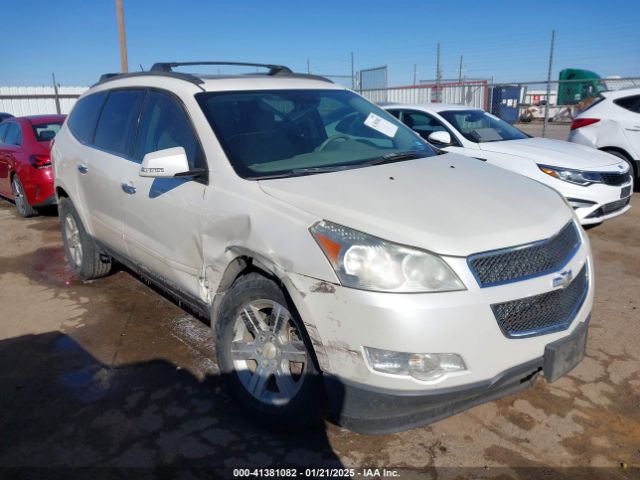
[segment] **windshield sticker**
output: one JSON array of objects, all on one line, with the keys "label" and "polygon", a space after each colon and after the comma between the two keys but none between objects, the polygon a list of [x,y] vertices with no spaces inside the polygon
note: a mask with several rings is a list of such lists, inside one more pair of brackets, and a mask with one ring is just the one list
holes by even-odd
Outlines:
[{"label": "windshield sticker", "polygon": [[370,113],[366,120],[364,122],[365,125],[379,132],[388,137],[393,138],[398,130],[397,126],[373,113]]}]

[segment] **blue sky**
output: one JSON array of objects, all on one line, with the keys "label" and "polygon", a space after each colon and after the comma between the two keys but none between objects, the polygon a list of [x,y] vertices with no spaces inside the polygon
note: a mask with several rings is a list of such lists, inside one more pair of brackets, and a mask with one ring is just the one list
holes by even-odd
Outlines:
[{"label": "blue sky", "polygon": [[[312,73],[350,75],[350,52],[354,52],[356,69],[388,64],[390,85],[410,84],[415,63],[419,79],[435,79],[436,43],[440,43],[444,78],[457,78],[460,55],[464,55],[463,74],[475,78],[493,78],[498,81],[546,79],[551,30],[556,28],[557,38],[553,77],[564,67],[589,68],[602,75],[640,76],[640,0],[531,1],[397,1],[392,2],[345,0],[302,1],[124,0],[130,70],[138,70],[141,63],[147,69],[154,61],[211,59],[281,63],[306,72],[308,57]],[[55,2],[36,0],[6,0],[2,14],[4,47],[0,62],[0,85],[49,85],[51,72],[55,72],[59,83],[66,85],[87,85],[95,82],[101,73],[118,71],[120,66],[115,8],[115,0],[63,0]]]}]

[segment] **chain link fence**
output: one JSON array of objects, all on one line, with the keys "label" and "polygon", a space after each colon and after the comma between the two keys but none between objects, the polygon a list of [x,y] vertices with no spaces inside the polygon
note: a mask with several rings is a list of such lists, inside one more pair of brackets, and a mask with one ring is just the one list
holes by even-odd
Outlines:
[{"label": "chain link fence", "polygon": [[[550,81],[527,81],[503,83],[493,83],[489,79],[445,80],[436,81],[422,80],[417,84],[393,87],[388,86],[388,66],[361,70],[353,75],[328,75],[335,82],[353,89],[372,102],[411,104],[440,103],[463,105],[486,110],[510,123],[542,121],[547,114],[549,122],[570,122],[578,113],[586,108],[604,91],[640,87],[640,77],[614,78],[574,78]],[[59,113],[68,114],[77,98],[89,87],[44,86],[40,87],[0,87],[0,112],[7,112],[17,116]]]}]

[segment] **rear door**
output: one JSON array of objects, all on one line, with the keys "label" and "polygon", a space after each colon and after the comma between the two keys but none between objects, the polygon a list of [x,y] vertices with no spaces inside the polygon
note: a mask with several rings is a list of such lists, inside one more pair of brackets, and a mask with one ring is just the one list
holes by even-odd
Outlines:
[{"label": "rear door", "polygon": [[85,154],[78,162],[78,189],[84,204],[90,222],[93,236],[101,242],[120,253],[125,253],[122,203],[124,194],[121,180],[125,165],[131,162],[131,152],[138,118],[145,91],[140,89],[111,90],[102,108],[91,142],[91,148],[85,150]]},{"label": "rear door", "polygon": [[202,207],[206,184],[204,180],[191,177],[169,178],[151,178],[139,176],[140,165],[145,154],[178,146],[184,147],[191,168],[206,168],[204,153],[193,125],[181,101],[171,93],[154,89],[148,91],[142,110],[132,162],[127,162],[122,171],[121,181],[128,186],[128,193],[122,196],[124,215],[124,232],[129,257],[170,284],[197,297],[200,291],[198,282],[202,267],[201,220]]},{"label": "rear door", "polygon": [[634,95],[613,100],[615,104],[624,109],[619,116],[619,120],[626,136],[634,152],[631,152],[635,159],[640,159],[640,95]]},{"label": "rear door", "polygon": [[0,194],[5,195],[11,195],[10,185],[8,173],[9,173],[8,164],[4,142],[4,138],[9,125],[9,122],[0,123]]}]

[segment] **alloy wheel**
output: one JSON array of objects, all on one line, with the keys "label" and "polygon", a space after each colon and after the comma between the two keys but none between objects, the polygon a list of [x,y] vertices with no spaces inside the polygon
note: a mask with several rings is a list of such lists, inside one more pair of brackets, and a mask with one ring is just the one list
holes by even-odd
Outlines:
[{"label": "alloy wheel", "polygon": [[76,221],[72,214],[68,213],[65,218],[65,235],[70,258],[76,267],[81,267],[83,252],[79,229]]},{"label": "alloy wheel", "polygon": [[22,186],[17,176],[15,174],[12,181],[13,192],[14,194],[14,199],[16,207],[20,212],[23,216],[26,211],[26,206],[25,204],[26,200],[24,191]]},{"label": "alloy wheel", "polygon": [[260,299],[249,302],[242,307],[234,325],[234,335],[230,350],[235,370],[243,386],[256,400],[269,405],[285,405],[297,395],[304,381],[310,359],[302,338],[293,321],[291,314],[286,307],[274,301],[266,299]]}]

